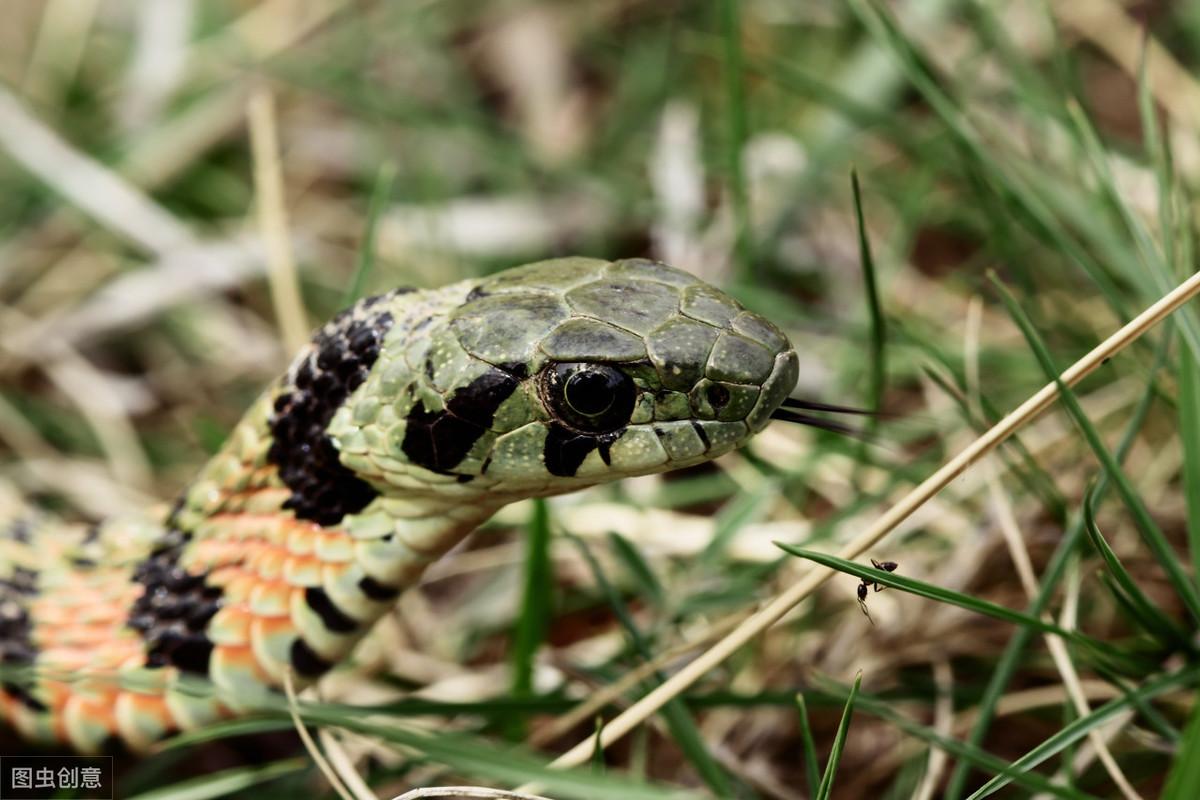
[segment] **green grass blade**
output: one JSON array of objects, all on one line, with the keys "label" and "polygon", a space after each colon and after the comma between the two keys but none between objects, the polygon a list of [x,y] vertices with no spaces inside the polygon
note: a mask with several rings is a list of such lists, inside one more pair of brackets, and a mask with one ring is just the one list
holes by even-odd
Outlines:
[{"label": "green grass blade", "polygon": [[432,735],[402,726],[386,723],[361,713],[361,709],[327,709],[320,706],[303,705],[300,716],[309,724],[341,727],[415,750],[430,759],[468,775],[481,777],[505,785],[536,783],[544,787],[544,793],[557,798],[576,798],[580,800],[657,800],[680,797],[682,792],[613,774],[598,775],[588,770],[562,770],[550,768],[543,760],[518,747],[498,747],[469,736],[442,731]]},{"label": "green grass blade", "polygon": [[[734,796],[733,789],[727,776],[711,755],[695,721],[681,699],[675,698],[663,707],[662,714],[671,732],[673,740],[701,777],[718,797]],[[635,622],[627,606],[609,580],[585,542],[577,536],[569,536],[570,540],[576,545],[589,568],[597,584],[607,599],[624,630],[633,648],[644,662],[653,658],[652,649]],[[656,672],[658,682],[665,680],[665,676]]]},{"label": "green grass blade", "polygon": [[623,536],[616,532],[609,532],[609,542],[612,550],[634,581],[638,588],[638,596],[645,598],[660,609],[665,603],[666,593],[654,570],[644,558],[636,546]]},{"label": "green grass blade", "polygon": [[1084,494],[1083,509],[1086,530],[1089,538],[1107,567],[1107,575],[1115,584],[1141,628],[1150,632],[1169,646],[1177,649],[1189,647],[1187,634],[1141,590],[1136,581],[1128,572],[1101,532],[1095,518],[1095,490],[1094,485]]},{"label": "green grass blade", "polygon": [[376,179],[369,204],[368,213],[363,239],[360,246],[354,274],[345,296],[344,305],[349,306],[362,297],[374,264],[379,219],[391,196],[391,190],[396,174],[396,166],[394,162],[388,161],[382,165]]},{"label": "green grass blade", "polygon": [[846,702],[843,713],[822,778],[815,800],[829,800],[839,764],[842,751],[847,737],[856,699],[861,685],[863,673],[859,672],[852,687]]},{"label": "green grass blade", "polygon": [[[879,294],[875,264],[865,224],[860,185],[857,171],[851,171],[852,192],[858,235],[859,254],[870,322],[870,367],[868,389],[870,408],[877,412],[882,411],[886,380],[886,325]],[[859,441],[856,461],[861,465],[867,453],[870,438],[878,426],[878,416],[867,417],[864,429],[866,436]]]},{"label": "green grass blade", "polygon": [[956,757],[961,761],[991,774],[1003,776],[1030,792],[1040,792],[1074,800],[1086,800],[1089,796],[1071,788],[1054,784],[1048,779],[1036,773],[1012,768],[1008,761],[991,754],[977,746],[945,736],[897,711],[892,702],[860,694],[856,702],[856,709],[885,721],[906,733]]},{"label": "green grass blade", "polygon": [[1179,435],[1183,453],[1182,479],[1187,508],[1187,534],[1193,574],[1200,577],[1200,367],[1194,359],[1181,354],[1178,373],[1179,393],[1178,397]]},{"label": "green grass blade", "polygon": [[952,605],[990,617],[1043,632],[1055,634],[1063,638],[1091,648],[1102,649],[1103,644],[1075,631],[1070,631],[1036,617],[974,597],[900,575],[868,567],[831,555],[801,548],[775,541],[776,546],[791,554],[848,574],[936,601]]},{"label": "green grass blade", "polygon": [[[1009,470],[1013,473],[1024,487],[1038,497],[1054,519],[1065,521],[1067,517],[1066,501],[1058,490],[1053,477],[1040,465],[1015,434],[1000,447],[999,452]],[[935,370],[927,367],[922,372],[954,401],[967,424],[979,434],[983,434],[1000,420],[1000,415],[995,412],[992,404],[981,398],[982,417],[977,417],[963,391]]]},{"label": "green grass blade", "polygon": [[261,765],[233,768],[187,780],[135,795],[128,800],[209,800],[228,796],[284,775],[302,771],[312,767],[312,762],[305,758],[294,758]]},{"label": "green grass blade", "polygon": [[779,483],[775,480],[766,480],[753,491],[737,494],[717,515],[712,536],[699,557],[699,562],[711,564],[719,562],[729,542],[744,525],[762,518],[779,497]]},{"label": "green grass blade", "polygon": [[[1011,764],[1013,768],[1024,771],[1032,769],[1084,738],[1093,730],[1099,728],[1132,705],[1131,698],[1126,697],[1113,700],[1096,709],[1090,714],[1066,725],[1052,736]],[[1200,667],[1194,666],[1179,671],[1147,680],[1132,694],[1143,700],[1148,700],[1175,689],[1193,685],[1200,674]],[[1011,780],[1006,776],[996,776],[970,796],[967,800],[981,800],[1007,785]]]},{"label": "green grass blade", "polygon": [[804,767],[808,796],[815,798],[818,794],[821,777],[821,771],[816,750],[815,741],[809,719],[807,706],[803,694],[797,693],[795,697],[803,755]]},{"label": "green grass blade", "polygon": [[[981,744],[993,720],[996,706],[1006,689],[1033,634],[1030,628],[1020,628],[1015,632],[999,658],[977,707],[977,720],[966,740],[974,747]],[[1051,557],[1043,573],[1037,594],[1026,610],[1029,615],[1039,617],[1045,612],[1071,558],[1084,534],[1084,522],[1082,514],[1077,514],[1072,521]],[[1115,450],[1118,462],[1124,461],[1146,419],[1156,394],[1152,382],[1143,393]],[[949,778],[944,796],[949,800],[956,800],[963,795],[970,765],[960,760]],[[1108,475],[1102,473],[1096,483],[1093,494],[1097,500],[1103,497],[1109,485]],[[1164,340],[1160,344],[1152,374],[1157,374],[1166,358],[1167,348]],[[1103,665],[1097,664],[1096,669],[1103,672]]]},{"label": "green grass blade", "polygon": [[749,279],[753,274],[754,258],[748,195],[743,166],[744,149],[748,131],[741,40],[740,9],[738,0],[718,0],[724,59],[723,69],[728,125],[726,148],[726,161],[730,181],[729,186],[736,227],[736,253],[742,276]]},{"label": "green grass blade", "polygon": [[[1099,186],[1109,205],[1116,211],[1136,245],[1142,268],[1133,269],[1129,278],[1140,284],[1145,295],[1151,297],[1170,291],[1178,283],[1169,263],[1140,216],[1129,204],[1116,182],[1109,163],[1109,157],[1096,132],[1077,104],[1068,105],[1070,119],[1087,157],[1090,161]],[[1200,324],[1192,308],[1185,306],[1174,315],[1182,338],[1194,360],[1200,361]],[[1162,231],[1164,239],[1170,239],[1170,229]]]},{"label": "green grass blade", "polygon": [[533,693],[534,664],[537,652],[544,640],[553,606],[553,583],[549,552],[550,542],[550,523],[547,502],[536,498],[532,503],[532,513],[527,526],[527,545],[524,572],[524,586],[520,613],[514,630],[512,687],[514,696],[523,697]]},{"label": "green grass blade", "polygon": [[876,0],[850,0],[848,5],[870,34],[890,50],[906,77],[946,127],[947,132],[963,157],[975,163],[987,178],[1002,194],[1005,204],[1031,233],[1083,269],[1111,306],[1123,318],[1128,318],[1124,293],[1099,262],[1079,242],[1057,216],[1041,190],[1018,172],[1012,159],[1002,160],[998,143],[983,140],[956,101],[941,88],[941,83],[931,72],[917,45],[907,37],[886,9]]},{"label": "green grass blade", "polygon": [[1195,621],[1200,622],[1200,597],[1194,583],[1181,566],[1180,561],[1115,458],[1102,441],[1098,433],[1084,412],[1072,390],[1061,381],[1057,367],[1028,316],[1009,292],[999,281],[992,278],[1010,314],[1021,330],[1047,376],[1058,385],[1061,401],[1083,434],[1085,439],[1103,466],[1132,515],[1144,542],[1152,552]]},{"label": "green grass blade", "polygon": [[871,338],[869,395],[872,410],[881,411],[886,379],[886,325],[879,294],[875,264],[865,225],[859,178],[856,171],[851,172],[852,190],[858,236],[859,252],[870,319]]},{"label": "green grass blade", "polygon": [[1185,732],[1180,742],[1162,794],[1162,800],[1192,800],[1200,796],[1200,701],[1193,700],[1193,706]]}]

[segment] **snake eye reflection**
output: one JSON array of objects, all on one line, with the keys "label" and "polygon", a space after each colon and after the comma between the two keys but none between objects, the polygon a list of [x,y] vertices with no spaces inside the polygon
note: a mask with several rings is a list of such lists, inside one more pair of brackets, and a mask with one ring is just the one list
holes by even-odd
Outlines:
[{"label": "snake eye reflection", "polygon": [[578,430],[590,433],[604,433],[613,431],[627,424],[632,414],[637,392],[632,379],[620,370],[606,364],[560,363],[548,368],[545,374],[545,395],[551,410],[561,421]]}]

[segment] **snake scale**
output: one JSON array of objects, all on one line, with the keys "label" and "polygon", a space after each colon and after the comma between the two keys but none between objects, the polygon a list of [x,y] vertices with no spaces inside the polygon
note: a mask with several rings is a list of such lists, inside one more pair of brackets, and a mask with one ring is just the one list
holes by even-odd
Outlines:
[{"label": "snake scale", "polygon": [[[280,378],[261,395],[166,515],[111,519],[93,526],[70,526],[25,504],[11,490],[0,491],[0,657],[3,715],[26,737],[96,753],[117,740],[138,751],[175,731],[192,729],[248,709],[292,674],[302,686],[336,666],[426,567],[504,505],[524,498],[556,495],[610,480],[692,466],[737,448],[766,425],[797,383],[797,354],[778,328],[694,276],[653,261],[568,258],[541,262],[431,290],[400,289],[362,300],[321,327]],[[216,690],[208,693],[182,691],[187,679],[207,679]]]}]

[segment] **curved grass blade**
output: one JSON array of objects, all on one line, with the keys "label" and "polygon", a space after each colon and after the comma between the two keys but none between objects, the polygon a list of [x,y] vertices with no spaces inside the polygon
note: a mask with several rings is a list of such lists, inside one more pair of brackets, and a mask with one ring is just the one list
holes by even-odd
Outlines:
[{"label": "curved grass blade", "polygon": [[376,179],[369,205],[365,231],[359,250],[355,271],[345,297],[344,305],[348,306],[361,298],[374,264],[378,223],[384,208],[391,195],[391,190],[396,174],[396,164],[392,161],[387,161],[382,165]]},{"label": "curved grass blade", "polygon": [[798,715],[806,781],[809,797],[816,797],[818,793],[821,779],[814,738],[808,716],[807,705],[802,693],[796,693],[795,698]]},{"label": "curved grass blade", "polygon": [[1195,621],[1200,623],[1200,597],[1195,584],[1182,567],[1179,559],[1164,535],[1149,513],[1140,497],[1126,477],[1120,465],[1104,444],[1095,428],[1084,412],[1071,388],[1063,383],[1051,356],[1028,316],[1003,284],[993,275],[992,280],[1013,319],[1021,330],[1047,376],[1058,385],[1059,398],[1108,474],[1132,515],[1143,540],[1163,569],[1175,590]]},{"label": "curved grass blade", "polygon": [[1128,609],[1142,629],[1152,632],[1155,636],[1174,649],[1189,649],[1187,634],[1142,591],[1110,546],[1099,529],[1095,517],[1095,484],[1086,491],[1083,503],[1083,512],[1086,531],[1091,542],[1105,563],[1108,571],[1106,577],[1111,579],[1114,589],[1127,605]]},{"label": "curved grass blade", "polygon": [[[534,499],[531,516],[527,526],[527,543],[523,594],[521,608],[514,632],[512,691],[516,697],[530,697],[533,693],[533,676],[536,654],[545,637],[553,607],[553,581],[549,554],[550,540],[550,524],[548,507],[544,499]],[[512,738],[523,738],[519,718],[513,718]]]},{"label": "curved grass blade", "polygon": [[[702,778],[718,797],[735,796],[729,778],[713,758],[694,719],[681,698],[675,698],[664,706],[662,713],[675,742]],[[620,595],[610,582],[584,540],[568,533],[568,538],[577,547],[625,631],[630,643],[641,659],[648,661],[653,658],[652,650]],[[659,682],[666,679],[661,673],[655,673]]]},{"label": "curved grass blade", "polygon": [[822,778],[821,783],[815,796],[817,800],[829,800],[844,744],[848,734],[849,726],[855,703],[862,682],[862,673],[859,672],[851,689],[844,708],[843,713]]},{"label": "curved grass blade", "polygon": [[313,765],[305,758],[293,758],[261,765],[233,768],[182,781],[136,795],[127,800],[209,800],[225,797],[281,776],[309,769]]},{"label": "curved grass blade", "polygon": [[[977,707],[978,718],[966,740],[975,747],[982,743],[991,725],[996,707],[1017,668],[1020,659],[1034,632],[1027,628],[1019,628],[1014,634],[997,662]],[[1044,570],[1036,597],[1026,610],[1028,614],[1040,618],[1049,606],[1052,597],[1084,533],[1083,514],[1077,514],[1067,529]],[[1157,393],[1152,381],[1143,393],[1115,449],[1116,460],[1120,463],[1124,461],[1145,421]],[[948,800],[956,800],[962,796],[970,767],[960,760],[951,774],[944,797]],[[1164,365],[1168,354],[1169,337],[1162,337],[1159,343],[1150,375],[1157,375]],[[1109,475],[1102,473],[1096,483],[1094,494],[1098,500],[1103,497],[1109,485]],[[1106,670],[1102,664],[1096,664],[1096,670],[1103,674]],[[1143,709],[1144,703],[1136,706]]]},{"label": "curved grass blade", "polygon": [[[1134,703],[1129,696],[1113,700],[1098,708],[1088,715],[1070,723],[1048,739],[1012,763],[1012,767],[1021,771],[1030,770],[1079,741],[1091,731],[1101,726]],[[1149,680],[1131,694],[1141,700],[1148,700],[1175,689],[1193,685],[1200,675],[1200,666],[1192,666],[1185,669]],[[970,796],[967,800],[981,800],[1007,785],[1012,779],[1007,776],[996,776]]]},{"label": "curved grass blade", "polygon": [[610,532],[608,539],[613,552],[623,564],[638,587],[637,593],[639,597],[646,598],[656,607],[661,608],[665,603],[666,593],[652,568],[643,557],[640,551],[628,539],[616,532]]},{"label": "curved grass blade", "polygon": [[1014,783],[1031,792],[1038,792],[1074,800],[1087,800],[1090,796],[1069,787],[1057,785],[1038,773],[1013,769],[1007,761],[986,751],[975,745],[944,736],[932,729],[898,712],[889,701],[860,694],[855,705],[861,711],[885,721],[915,738],[955,756],[961,761],[992,774],[1006,776]]},{"label": "curved grass blade", "polygon": [[1160,800],[1189,800],[1200,796],[1200,703],[1194,703],[1186,729],[1177,751]]},{"label": "curved grass blade", "polygon": [[1099,261],[1078,240],[1047,199],[1044,187],[1035,186],[1022,175],[1013,159],[1003,159],[1004,154],[994,141],[985,140],[971,121],[959,102],[942,88],[943,84],[933,73],[918,44],[905,34],[892,15],[878,0],[850,0],[848,6],[871,36],[892,53],[903,73],[944,125],[947,132],[963,157],[970,160],[995,187],[1018,222],[1035,237],[1066,257],[1083,270],[1122,319],[1130,319],[1124,294]]},{"label": "curved grass blade", "polygon": [[1181,445],[1183,453],[1182,479],[1187,506],[1187,534],[1193,574],[1200,576],[1200,367],[1194,359],[1181,355],[1177,377],[1179,387],[1178,406]]},{"label": "curved grass blade", "polygon": [[[858,235],[859,253],[870,320],[870,377],[868,391],[872,410],[877,414],[881,412],[886,380],[886,324],[879,295],[876,271],[869,239],[866,232],[859,178],[856,170],[851,171],[852,192]],[[877,426],[877,418],[870,418],[864,431],[869,435],[873,434]],[[861,462],[866,449],[866,443],[861,441],[857,461]]]},{"label": "curved grass blade", "polygon": [[649,783],[614,774],[597,775],[589,771],[550,769],[544,760],[519,747],[499,747],[470,736],[448,732],[428,733],[363,715],[360,709],[332,709],[316,704],[301,704],[300,715],[308,724],[341,727],[419,752],[428,758],[468,775],[507,785],[536,784],[544,788],[544,792],[557,798],[587,800],[659,800],[696,796],[677,789]]}]

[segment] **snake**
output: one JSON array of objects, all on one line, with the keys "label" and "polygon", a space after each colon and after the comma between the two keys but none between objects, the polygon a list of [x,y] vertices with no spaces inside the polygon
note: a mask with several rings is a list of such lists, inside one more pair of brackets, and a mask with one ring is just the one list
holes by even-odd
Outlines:
[{"label": "snake", "polygon": [[[776,418],[821,425],[820,419],[785,408],[798,379],[798,354],[779,327],[688,272],[648,259],[607,260],[573,257],[538,262],[432,289],[399,288],[358,301],[318,329],[281,376],[267,387],[169,508],[87,524],[63,522],[3,486],[0,496],[0,714],[27,739],[96,754],[115,744],[143,752],[163,738],[251,711],[289,682],[310,685],[339,664],[428,567],[507,503],[568,493],[608,481],[695,466],[739,448]],[[187,690],[198,679],[214,689],[206,693]]]}]

